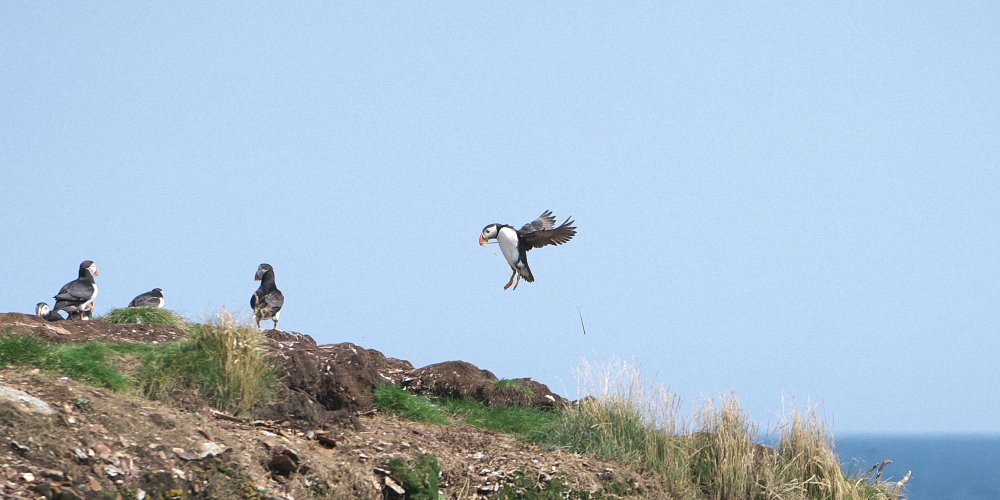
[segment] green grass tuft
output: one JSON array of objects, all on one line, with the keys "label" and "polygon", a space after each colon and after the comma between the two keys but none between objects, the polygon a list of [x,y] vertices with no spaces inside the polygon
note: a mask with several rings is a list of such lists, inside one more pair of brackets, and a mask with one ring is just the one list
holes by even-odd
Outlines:
[{"label": "green grass tuft", "polygon": [[167,325],[177,327],[183,331],[187,331],[188,324],[182,316],[170,310],[150,307],[128,307],[113,309],[106,314],[96,319],[113,323],[126,324],[132,324],[141,323]]},{"label": "green grass tuft", "polygon": [[501,379],[494,382],[494,386],[497,391],[506,392],[516,392],[529,397],[533,395],[533,391],[530,387],[521,385],[517,380],[505,379]]},{"label": "green grass tuft", "polygon": [[131,381],[114,365],[119,353],[104,343],[94,342],[79,344],[47,345],[34,337],[6,333],[0,336],[0,367],[10,365],[38,368],[53,372],[79,380],[85,381],[93,385],[118,391],[128,388]]},{"label": "green grass tuft", "polygon": [[68,376],[76,380],[82,380],[92,385],[119,391],[129,388],[129,379],[113,365],[112,358],[116,356],[116,352],[103,343],[97,342],[88,342],[84,344],[68,344],[49,346],[47,359],[44,367],[63,375]]},{"label": "green grass tuft", "polygon": [[433,454],[428,453],[415,456],[408,464],[399,458],[394,458],[387,463],[386,468],[392,476],[406,492],[406,498],[412,500],[436,500],[440,497],[438,487],[440,468],[438,462]]},{"label": "green grass tuft", "polygon": [[374,404],[377,409],[384,412],[396,415],[402,418],[413,421],[447,425],[450,421],[444,411],[425,397],[419,396],[383,382],[375,391],[375,400]]},{"label": "green grass tuft", "polygon": [[506,406],[494,408],[472,398],[466,398],[461,400],[448,399],[442,402],[442,406],[456,417],[475,427],[488,429],[517,436],[533,442],[539,442],[545,440],[550,433],[557,417],[555,411],[533,407],[522,407]]},{"label": "green grass tuft", "polygon": [[10,330],[8,327],[0,337],[0,368],[10,365],[31,366],[39,366],[44,360],[47,354],[46,346],[36,338],[31,336],[15,335],[10,334]]}]

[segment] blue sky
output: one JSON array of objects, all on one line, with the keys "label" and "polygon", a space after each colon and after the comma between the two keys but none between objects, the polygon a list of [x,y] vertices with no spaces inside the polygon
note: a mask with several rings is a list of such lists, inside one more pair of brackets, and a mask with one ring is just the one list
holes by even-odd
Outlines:
[{"label": "blue sky", "polygon": [[[461,358],[506,378],[532,376],[568,397],[577,396],[573,372],[582,360],[628,359],[689,402],[732,389],[759,421],[775,420],[786,398],[819,402],[839,432],[1000,432],[998,204],[1000,192],[1000,7],[992,2],[781,3],[408,3],[353,4],[191,2],[68,4],[5,2],[0,7],[0,164],[3,175],[0,310],[28,312],[72,278],[84,258],[98,262],[99,314],[157,286],[165,290],[167,307],[196,319],[222,305],[248,313],[257,264],[271,263],[287,300],[280,325],[328,343],[350,341],[420,365]],[[545,210],[576,218],[579,234],[571,243],[529,253],[536,282],[503,291],[510,269],[475,241],[487,223],[525,224]],[[576,306],[582,311],[588,334],[582,334]]]}]

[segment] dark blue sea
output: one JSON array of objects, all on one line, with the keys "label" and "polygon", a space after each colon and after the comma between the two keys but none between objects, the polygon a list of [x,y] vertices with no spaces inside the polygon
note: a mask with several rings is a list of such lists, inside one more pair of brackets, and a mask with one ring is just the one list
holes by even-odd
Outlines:
[{"label": "dark blue sea", "polygon": [[952,435],[847,435],[836,437],[837,450],[845,472],[867,469],[887,458],[893,460],[883,472],[883,480],[888,476],[892,480],[900,479],[910,470],[913,474],[903,490],[909,500],[1000,500],[1000,436]]}]

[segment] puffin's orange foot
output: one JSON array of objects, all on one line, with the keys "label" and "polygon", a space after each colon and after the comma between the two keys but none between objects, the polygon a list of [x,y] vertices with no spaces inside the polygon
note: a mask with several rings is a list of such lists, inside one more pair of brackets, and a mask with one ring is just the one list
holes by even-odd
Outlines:
[{"label": "puffin's orange foot", "polygon": [[[514,282],[514,279],[517,274],[515,270],[515,273],[513,273],[508,283],[504,286],[504,290],[506,290],[511,287],[511,286]],[[516,285],[515,288],[516,290]]]}]

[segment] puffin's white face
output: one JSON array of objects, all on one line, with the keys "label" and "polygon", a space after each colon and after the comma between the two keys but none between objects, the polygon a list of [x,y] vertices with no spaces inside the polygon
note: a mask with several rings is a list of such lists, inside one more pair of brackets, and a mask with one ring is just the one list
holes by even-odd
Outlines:
[{"label": "puffin's white face", "polygon": [[496,224],[492,224],[485,227],[481,234],[479,238],[479,244],[482,245],[488,241],[497,237],[498,233],[498,229]]},{"label": "puffin's white face", "polygon": [[47,316],[49,314],[50,310],[49,306],[45,303],[39,303],[36,307],[36,316],[43,317]]},{"label": "puffin's white face", "polygon": [[98,276],[98,270],[96,266],[96,263],[89,265],[88,269],[93,276]]}]

